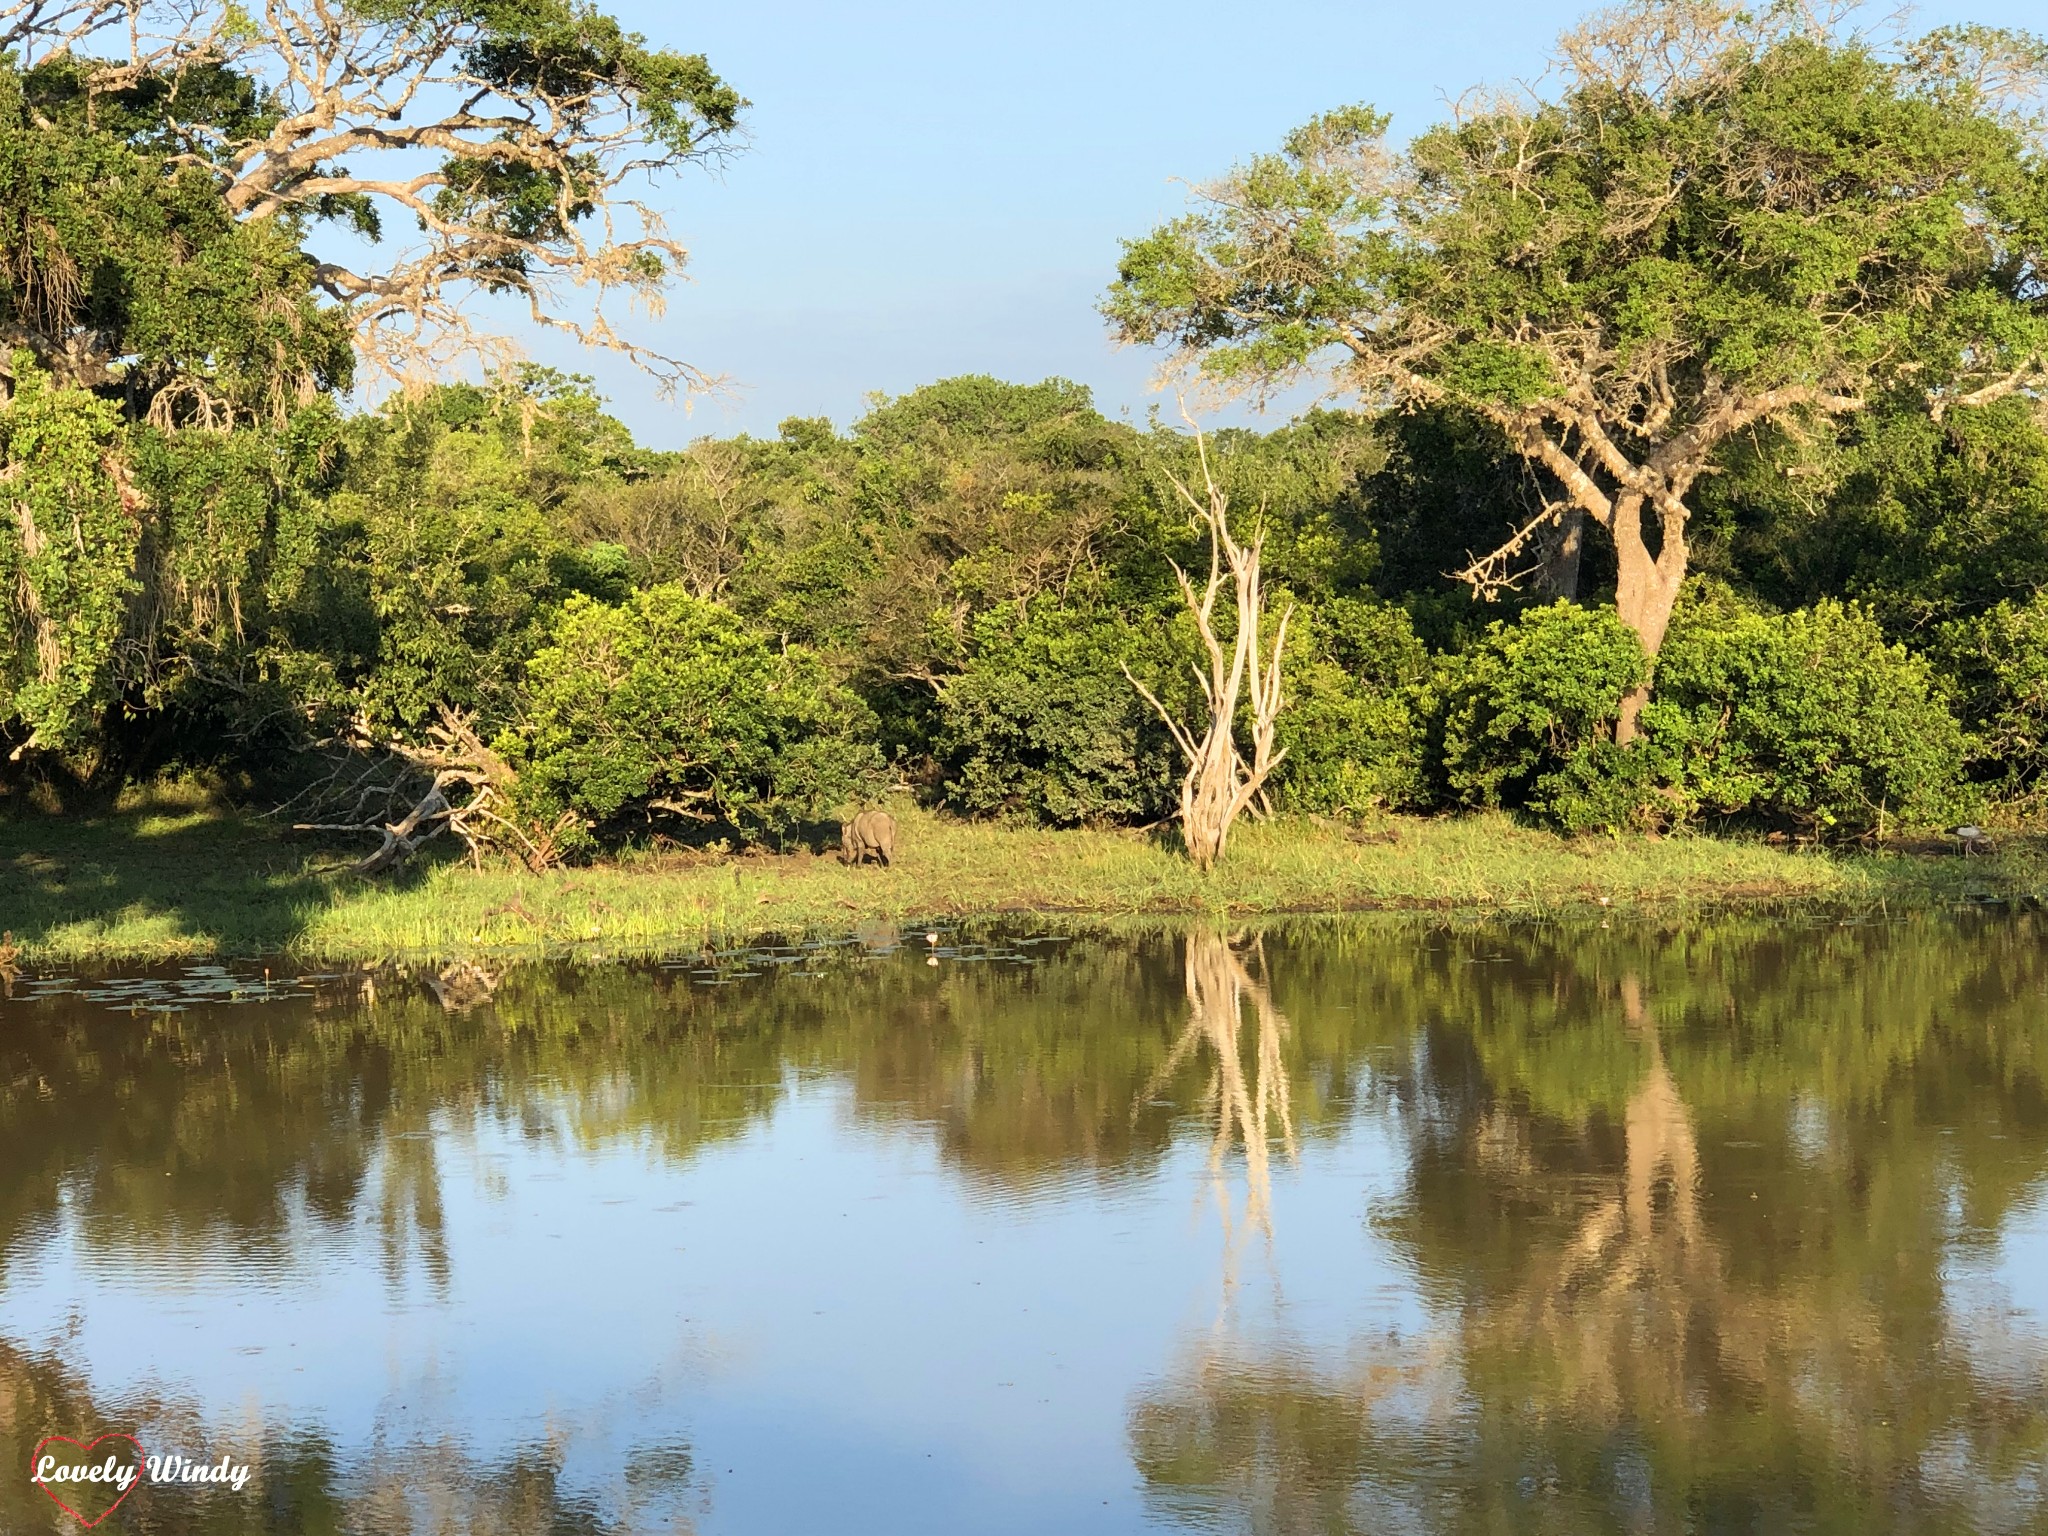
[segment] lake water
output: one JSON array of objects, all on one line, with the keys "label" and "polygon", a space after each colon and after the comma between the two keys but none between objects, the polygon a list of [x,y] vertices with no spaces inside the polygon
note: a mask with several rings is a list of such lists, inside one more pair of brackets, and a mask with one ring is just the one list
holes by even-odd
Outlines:
[{"label": "lake water", "polygon": [[248,1466],[246,1486],[141,1486],[101,1531],[696,1533],[2042,1532],[2048,1521],[2048,919],[1986,911],[1843,923],[1821,918],[1694,919],[1663,928],[1354,921],[1129,935],[944,930],[646,965],[270,977],[257,966],[12,980],[0,1023],[0,1534],[77,1530],[26,1475],[42,1437],[131,1433],[149,1453]]}]

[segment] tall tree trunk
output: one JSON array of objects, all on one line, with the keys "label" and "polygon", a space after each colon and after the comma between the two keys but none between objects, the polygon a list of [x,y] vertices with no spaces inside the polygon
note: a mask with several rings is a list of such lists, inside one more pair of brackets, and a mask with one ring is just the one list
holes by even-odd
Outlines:
[{"label": "tall tree trunk", "polygon": [[[1660,520],[1661,546],[1655,557],[1650,553],[1643,531],[1643,496],[1629,492],[1616,500],[1611,531],[1617,557],[1616,609],[1619,616],[1635,633],[1654,668],[1686,570],[1687,554],[1682,521],[1668,512]],[[1627,744],[1637,736],[1637,719],[1652,690],[1648,680],[1623,698],[1615,734],[1617,744]]]}]

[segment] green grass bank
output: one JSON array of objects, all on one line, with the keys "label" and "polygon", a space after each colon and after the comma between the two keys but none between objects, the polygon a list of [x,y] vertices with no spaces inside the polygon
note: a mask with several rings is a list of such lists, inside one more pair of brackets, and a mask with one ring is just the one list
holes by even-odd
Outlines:
[{"label": "green grass bank", "polygon": [[868,921],[1019,914],[1115,916],[1457,908],[1511,914],[1788,903],[1865,905],[2033,897],[2048,889],[2048,844],[2010,837],[1990,856],[1898,851],[1832,853],[1705,837],[1564,839],[1497,816],[1391,821],[1367,831],[1300,821],[1240,826],[1226,862],[1205,878],[1160,839],[1133,832],[1020,830],[903,811],[896,867],[843,868],[835,855],[750,856],[727,859],[653,854],[539,875],[439,861],[382,884],[347,874],[348,849],[307,843],[197,799],[157,793],[99,817],[0,819],[0,929],[12,930],[17,965],[278,953],[314,962],[573,950],[599,955],[651,954],[774,934],[843,932]]}]

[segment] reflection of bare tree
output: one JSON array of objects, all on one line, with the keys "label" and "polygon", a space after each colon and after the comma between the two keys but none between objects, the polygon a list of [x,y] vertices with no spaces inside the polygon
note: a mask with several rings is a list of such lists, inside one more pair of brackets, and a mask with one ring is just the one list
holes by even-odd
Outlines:
[{"label": "reflection of bare tree", "polygon": [[457,961],[450,964],[429,980],[429,986],[444,1009],[451,1012],[464,1012],[492,998],[501,979],[474,961]]},{"label": "reflection of bare tree", "polygon": [[[1225,933],[1191,929],[1185,939],[1184,972],[1190,1016],[1177,1042],[1134,1105],[1134,1114],[1205,1046],[1215,1063],[1205,1095],[1205,1114],[1214,1124],[1210,1152],[1211,1182],[1229,1234],[1234,1234],[1233,1203],[1223,1179],[1224,1159],[1235,1144],[1243,1147],[1247,1178],[1243,1228],[1271,1237],[1270,1146],[1276,1132],[1290,1162],[1299,1154],[1290,1110],[1289,1081],[1281,1050],[1290,1026],[1273,1002],[1266,980],[1262,945],[1254,947],[1262,977],[1256,981]],[[1239,1047],[1246,1003],[1251,1004],[1257,1033],[1249,1076]]]},{"label": "reflection of bare tree", "polygon": [[1442,1114],[1418,1117],[1418,1199],[1389,1220],[1440,1280],[1442,1334],[1358,1339],[1356,1355],[1331,1361],[1329,1345],[1200,1335],[1172,1373],[1133,1404],[1130,1440],[1150,1495],[1165,1510],[1218,1530],[1337,1533],[1387,1529],[1556,1532],[1690,1530],[1709,1509],[1708,1528],[1757,1528],[1797,1511],[1819,1529],[2037,1531],[2048,1505],[2038,1474],[2048,1435],[2048,1382],[2041,1341],[2011,1329],[1993,1336],[1967,1313],[1949,1270],[1953,1164],[1926,1132],[1893,1133],[1878,1113],[1849,1119],[1801,1145],[1783,1131],[1783,1108],[1746,1111],[1737,1160],[1715,1150],[1716,1117],[1687,1098],[1696,1059],[1632,970],[1605,992],[1606,1017],[1640,1050],[1639,1065],[1609,1114],[1547,1123],[1516,1093],[1474,1093],[1453,1075],[1435,1088]]}]

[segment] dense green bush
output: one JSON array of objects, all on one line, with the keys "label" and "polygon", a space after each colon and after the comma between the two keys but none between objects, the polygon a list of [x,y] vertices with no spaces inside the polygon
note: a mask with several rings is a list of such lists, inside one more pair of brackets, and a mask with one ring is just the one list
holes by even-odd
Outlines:
[{"label": "dense green bush", "polygon": [[1641,717],[1647,744],[1673,808],[1782,823],[1827,836],[1863,835],[1893,824],[1929,824],[1956,813],[1964,742],[1960,726],[1941,698],[1927,662],[1889,643],[1866,610],[1831,602],[1781,616],[1757,611],[1712,588],[1692,596],[1678,611],[1659,660],[1655,694]]},{"label": "dense green bush", "polygon": [[354,708],[373,732],[414,735],[445,706],[475,714],[488,733],[518,716],[522,666],[548,635],[557,607],[574,592],[615,601],[626,593],[627,564],[614,544],[571,545],[563,535],[559,510],[567,481],[598,482],[622,472],[630,447],[616,423],[606,423],[584,381],[532,369],[485,386],[449,386],[416,400],[395,397],[379,414],[350,423],[342,482],[322,507],[323,566],[331,581],[353,589],[324,594],[339,610],[316,621],[332,624],[349,614],[368,655],[346,657]]},{"label": "dense green bush", "polygon": [[1608,609],[1593,610],[1560,601],[1489,626],[1483,638],[1467,652],[1445,658],[1433,687],[1446,789],[1453,802],[1466,806],[1524,808],[1569,829],[1614,824],[1621,809],[1611,793],[1617,783],[1641,774],[1611,742],[1622,699],[1648,676],[1648,665],[1636,636]]},{"label": "dense green bush", "polygon": [[528,715],[523,729],[506,737],[502,749],[522,767],[520,786],[529,813],[548,820],[565,809],[579,812],[598,828],[621,828],[659,802],[684,816],[720,822],[746,835],[779,835],[876,790],[881,767],[868,711],[803,647],[775,648],[728,611],[670,584],[641,591],[617,608],[578,595],[563,606],[551,642],[536,653],[527,667]]},{"label": "dense green bush", "polygon": [[1164,621],[1150,631],[1107,613],[1065,610],[1046,605],[1022,619],[1012,607],[992,612],[976,624],[973,654],[964,671],[941,686],[941,721],[935,747],[948,803],[963,812],[1026,817],[1058,826],[1157,819],[1171,806],[1181,764],[1169,738],[1122,670],[1127,663],[1141,677],[1154,678],[1162,669]]},{"label": "dense green bush", "polygon": [[1866,610],[1830,602],[1790,614],[1765,613],[1712,586],[1687,593],[1661,650],[1638,741],[1623,749],[1611,740],[1620,700],[1648,671],[1634,637],[1609,613],[1556,604],[1491,627],[1479,645],[1444,661],[1437,687],[1445,784],[1457,804],[1524,808],[1567,831],[1676,823],[1702,814],[1836,837],[1866,835],[1890,825],[1927,825],[1958,813],[1964,738],[1927,662],[1888,642]]},{"label": "dense green bush", "polygon": [[139,530],[124,509],[116,483],[100,467],[110,456],[119,423],[111,405],[81,391],[58,389],[28,367],[18,367],[19,391],[0,413],[0,461],[8,465],[8,515],[0,521],[0,598],[6,605],[0,630],[0,744],[12,743],[17,757],[26,745],[73,748],[87,739],[110,692],[107,674],[136,585],[132,575]]},{"label": "dense green bush", "polygon": [[2038,594],[2024,605],[2002,602],[1980,616],[1944,626],[1938,651],[1957,682],[1964,722],[1971,732],[1970,763],[1972,774],[2001,798],[2035,808],[2048,784],[2048,598]]},{"label": "dense green bush", "polygon": [[1366,599],[1334,598],[1297,607],[1291,627],[1283,680],[1286,705],[1277,724],[1277,741],[1287,752],[1274,779],[1277,794],[1292,809],[1326,813],[1354,813],[1375,807],[1414,804],[1423,793],[1423,737],[1416,696],[1429,671],[1429,658],[1406,613],[1398,607]]},{"label": "dense green bush", "polygon": [[[1486,126],[1424,135],[1402,163],[1444,181],[1445,202],[1372,213],[1350,174],[1385,126],[1368,112],[1329,114],[1229,182],[1251,201],[1183,219],[1128,247],[1105,309],[1128,339],[1190,346],[1214,380],[1276,383],[1347,339],[1419,387],[1266,430],[1112,420],[1077,383],[960,376],[881,398],[851,424],[793,417],[776,432],[642,448],[585,378],[530,365],[344,408],[370,313],[336,301],[310,236],[330,219],[371,232],[359,198],[315,199],[275,218],[192,155],[195,138],[250,147],[267,131],[265,76],[227,58],[156,80],[47,36],[0,67],[0,795],[99,794],[171,769],[211,768],[236,785],[305,782],[308,751],[429,748],[456,717],[519,761],[527,811],[618,835],[679,814],[765,837],[871,788],[888,760],[935,804],[1058,825],[1151,821],[1171,813],[1183,763],[1125,668],[1194,720],[1193,636],[1176,570],[1203,578],[1214,556],[1186,488],[1222,493],[1239,537],[1258,536],[1270,615],[1294,604],[1272,802],[1305,812],[1501,805],[1570,829],[1731,821],[1845,836],[1958,814],[1982,791],[2048,811],[2048,439],[2037,389],[1975,384],[2042,354],[2043,166],[1960,66],[1985,39],[1932,41],[1908,62],[1773,24],[1724,34],[1765,49],[1685,108],[1570,88],[1526,121],[1565,145],[1590,126],[1620,158],[1550,153],[1521,194],[1488,203]],[[1611,421],[1685,505],[1687,594],[1654,667],[1611,609],[1637,547],[1614,518],[1543,520],[1564,452],[1593,465],[1591,426],[1538,442],[1528,413],[1589,320],[1677,347],[1662,406]],[[1759,198],[1758,153],[1794,168],[1826,161],[1827,229]],[[1493,607],[1448,575],[1506,543],[1524,596]],[[1783,406],[1772,384],[1823,382],[1864,410],[1728,412],[1716,392]],[[524,175],[464,182],[471,214],[522,220]],[[1637,171],[1672,185],[1654,229],[1626,206]],[[1623,698],[1655,675],[1636,743],[1612,741]],[[688,108],[722,133],[734,98],[709,84]],[[1396,284],[1360,313],[1359,260]],[[1730,231],[1775,247],[1731,265]],[[1316,239],[1267,246],[1298,215]]]}]

